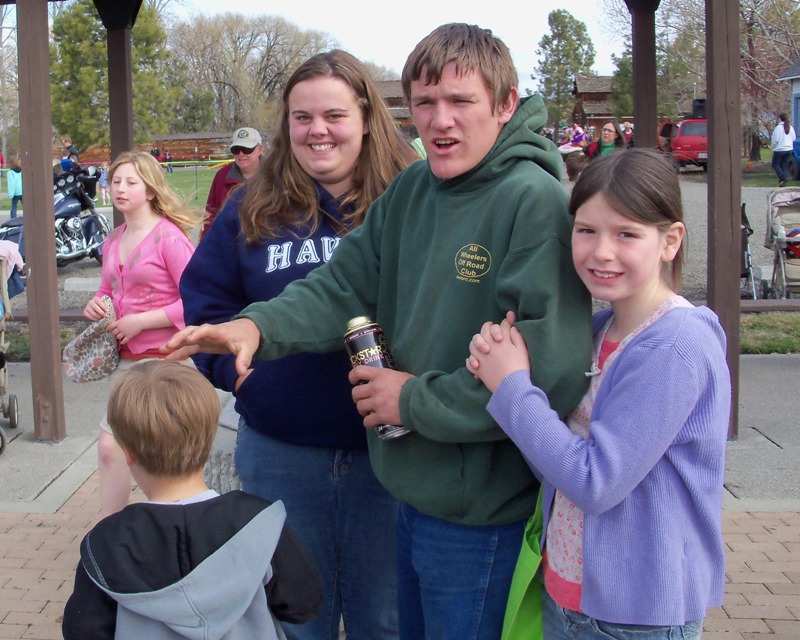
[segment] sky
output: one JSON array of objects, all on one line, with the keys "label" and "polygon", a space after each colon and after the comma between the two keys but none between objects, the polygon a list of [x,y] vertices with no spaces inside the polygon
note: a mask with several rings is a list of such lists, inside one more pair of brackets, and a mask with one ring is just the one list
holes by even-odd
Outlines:
[{"label": "sky", "polygon": [[393,3],[356,0],[335,3],[318,0],[238,0],[230,5],[219,0],[178,0],[172,6],[178,17],[185,19],[194,12],[210,16],[228,11],[249,15],[279,15],[303,28],[328,32],[338,41],[340,46],[362,60],[395,70],[399,75],[408,55],[417,43],[439,25],[451,22],[465,22],[491,29],[510,49],[519,74],[521,94],[527,88],[536,91],[536,82],[529,79],[538,62],[535,52],[543,35],[549,32],[547,17],[552,10],[563,8],[585,24],[596,51],[594,71],[601,75],[611,75],[615,69],[610,54],[622,54],[622,42],[607,32],[599,0],[540,0],[536,2],[514,3],[515,8],[506,0],[440,0],[400,0]]}]

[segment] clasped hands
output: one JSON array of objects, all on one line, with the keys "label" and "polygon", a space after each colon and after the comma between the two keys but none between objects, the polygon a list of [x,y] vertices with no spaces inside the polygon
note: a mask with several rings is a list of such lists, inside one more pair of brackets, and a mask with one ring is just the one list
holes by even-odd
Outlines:
[{"label": "clasped hands", "polygon": [[514,312],[509,311],[503,321],[499,324],[488,322],[484,323],[480,333],[474,335],[469,345],[470,355],[466,360],[466,367],[475,377],[483,382],[490,391],[494,392],[503,380],[511,373],[521,370],[530,371],[530,358],[524,338],[514,324],[516,320]]}]

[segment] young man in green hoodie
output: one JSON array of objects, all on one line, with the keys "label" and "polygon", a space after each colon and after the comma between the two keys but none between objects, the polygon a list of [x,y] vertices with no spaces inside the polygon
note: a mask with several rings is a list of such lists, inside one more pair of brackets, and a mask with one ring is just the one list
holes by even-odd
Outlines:
[{"label": "young man in green hoodie", "polygon": [[[513,309],[534,361],[532,380],[547,393],[554,408],[563,416],[576,405],[585,388],[590,346],[590,301],[572,266],[566,192],[560,183],[562,160],[553,143],[537,133],[547,122],[542,98],[534,95],[520,105],[516,71],[507,47],[487,30],[464,24],[449,24],[438,28],[419,43],[406,62],[401,81],[428,158],[405,169],[370,209],[363,226],[343,237],[332,260],[270,301],[249,306],[233,322],[184,329],[165,346],[180,353],[233,351],[240,375],[245,375],[252,357],[274,359],[296,352],[338,350],[348,319],[366,314],[382,325],[398,367],[396,371],[360,366],[352,370],[353,397],[368,429],[371,460],[378,478],[401,502],[397,529],[400,631],[403,639],[499,639],[508,591],[526,520],[533,510],[539,485],[520,453],[485,411],[490,393],[464,368],[469,341],[487,319],[497,321]],[[392,440],[378,440],[372,429],[379,424],[403,424],[412,433]]]}]

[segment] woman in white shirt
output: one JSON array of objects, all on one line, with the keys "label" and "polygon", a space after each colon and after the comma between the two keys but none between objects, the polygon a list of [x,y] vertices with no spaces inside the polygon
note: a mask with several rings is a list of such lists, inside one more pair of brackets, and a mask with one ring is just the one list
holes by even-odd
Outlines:
[{"label": "woman in white shirt", "polygon": [[775,128],[771,137],[771,143],[773,151],[772,164],[772,168],[776,173],[779,180],[779,187],[784,187],[789,177],[787,170],[793,151],[793,145],[796,135],[793,127],[789,124],[787,116],[784,112],[778,115],[780,122]]}]

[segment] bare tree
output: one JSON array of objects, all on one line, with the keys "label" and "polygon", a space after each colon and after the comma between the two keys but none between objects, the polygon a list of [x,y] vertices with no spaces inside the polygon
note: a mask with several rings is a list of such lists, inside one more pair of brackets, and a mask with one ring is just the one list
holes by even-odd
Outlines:
[{"label": "bare tree", "polygon": [[9,131],[14,130],[13,140],[15,145],[18,145],[18,126],[19,121],[17,71],[17,58],[15,12],[15,6],[1,6],[0,11],[0,147],[6,163],[9,157]]},{"label": "bare tree", "polygon": [[214,96],[215,128],[223,132],[244,125],[260,128],[272,127],[276,104],[291,73],[308,57],[335,46],[335,42],[328,34],[316,31],[305,31],[281,17],[265,15],[250,18],[240,14],[227,13],[213,17],[197,16],[186,22],[176,23],[169,33],[169,45],[179,66],[187,71],[185,81],[200,87],[210,88]]},{"label": "bare tree", "polygon": [[743,0],[740,5],[742,40],[742,119],[745,148],[750,159],[758,161],[764,136],[777,122],[779,112],[788,111],[790,86],[776,81],[790,65],[800,57],[800,37],[797,32],[800,27],[800,11],[795,0]]},{"label": "bare tree", "polygon": [[[740,0],[742,119],[744,135],[743,145],[752,159],[758,159],[763,136],[776,122],[778,113],[788,109],[788,85],[776,80],[800,55],[800,3],[796,0]],[[705,0],[662,0],[656,13],[659,105],[668,115],[685,113],[691,97],[705,97]],[[630,28],[629,12],[623,0],[601,0],[606,18],[605,28],[614,34]]]}]

